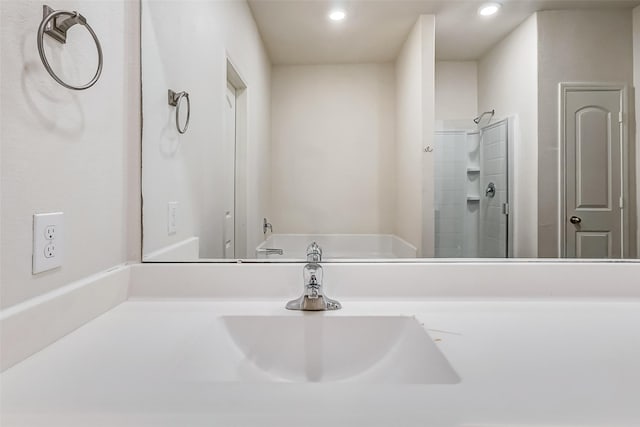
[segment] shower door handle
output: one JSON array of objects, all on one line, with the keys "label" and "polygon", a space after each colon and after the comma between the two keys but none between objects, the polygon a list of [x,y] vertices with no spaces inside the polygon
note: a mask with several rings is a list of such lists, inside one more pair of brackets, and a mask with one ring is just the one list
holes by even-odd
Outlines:
[{"label": "shower door handle", "polygon": [[576,216],[572,216],[569,220],[572,224],[576,225],[581,223],[581,218]]}]

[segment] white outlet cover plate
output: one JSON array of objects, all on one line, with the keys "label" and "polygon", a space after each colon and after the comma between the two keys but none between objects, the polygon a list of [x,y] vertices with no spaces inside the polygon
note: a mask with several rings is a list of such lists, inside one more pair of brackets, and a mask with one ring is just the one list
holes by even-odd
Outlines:
[{"label": "white outlet cover plate", "polygon": [[[35,274],[50,270],[61,266],[63,261],[64,249],[63,239],[64,233],[63,212],[55,212],[57,213],[34,214],[33,219],[33,242],[32,265],[32,273]],[[47,257],[45,254],[48,245],[53,245],[55,249],[53,256]],[[51,229],[53,226],[53,238],[49,239],[48,233]]]}]

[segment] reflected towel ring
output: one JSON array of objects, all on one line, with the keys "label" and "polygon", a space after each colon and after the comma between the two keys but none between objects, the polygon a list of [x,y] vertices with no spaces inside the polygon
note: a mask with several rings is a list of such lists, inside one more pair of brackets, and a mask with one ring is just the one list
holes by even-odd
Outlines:
[{"label": "reflected towel ring", "polygon": [[[189,94],[184,91],[177,93],[170,89],[168,91],[168,99],[169,105],[176,107],[175,119],[176,123],[176,127],[179,133],[182,134],[186,133],[189,125],[190,117],[190,109],[191,111],[190,103]],[[180,109],[181,103],[183,98],[186,98],[187,104],[187,115],[185,124],[183,128],[180,127],[179,121]]]},{"label": "reflected towel ring", "polygon": [[[74,90],[84,90],[94,85],[98,80],[101,74],[103,66],[103,57],[101,45],[97,36],[84,17],[76,11],[71,12],[63,10],[56,11],[44,4],[43,9],[43,19],[39,27],[37,37],[37,45],[39,54],[44,67],[54,80],[66,88]],[[79,86],[75,86],[68,84],[58,77],[51,67],[45,55],[43,43],[45,33],[60,43],[66,43],[66,38],[68,29],[77,24],[83,25],[91,35],[96,45],[98,56],[98,67],[94,76],[87,84]],[[63,15],[69,17],[60,22],[56,18]]]},{"label": "reflected towel ring", "polygon": [[425,147],[423,151],[426,153],[430,153],[434,151],[432,147],[430,146],[426,146],[428,147]]}]

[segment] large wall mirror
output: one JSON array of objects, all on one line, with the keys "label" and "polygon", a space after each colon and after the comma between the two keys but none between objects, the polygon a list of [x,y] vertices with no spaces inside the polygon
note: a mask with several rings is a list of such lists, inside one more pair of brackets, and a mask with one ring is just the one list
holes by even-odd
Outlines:
[{"label": "large wall mirror", "polygon": [[307,246],[314,241],[322,247],[325,260],[447,258],[636,258],[639,250],[635,83],[640,83],[640,16],[639,1],[600,1],[506,0],[488,5],[476,0],[339,0],[231,0],[141,0],[143,133],[142,137],[143,261],[175,262],[225,260],[304,260]]}]

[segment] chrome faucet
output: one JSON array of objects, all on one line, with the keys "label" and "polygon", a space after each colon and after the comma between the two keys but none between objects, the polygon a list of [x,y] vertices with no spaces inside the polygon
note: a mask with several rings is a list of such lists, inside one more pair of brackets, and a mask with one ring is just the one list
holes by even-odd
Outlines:
[{"label": "chrome faucet", "polygon": [[263,234],[267,235],[266,234],[268,230],[269,231],[272,233],[273,233],[273,229],[272,224],[268,222],[267,218],[263,218]]},{"label": "chrome faucet", "polygon": [[331,299],[324,295],[322,280],[323,276],[322,266],[319,264],[322,259],[322,250],[316,242],[312,242],[307,248],[307,263],[303,268],[304,292],[300,298],[288,302],[286,308],[290,310],[317,311],[336,310],[341,308],[341,304],[337,301]]}]

